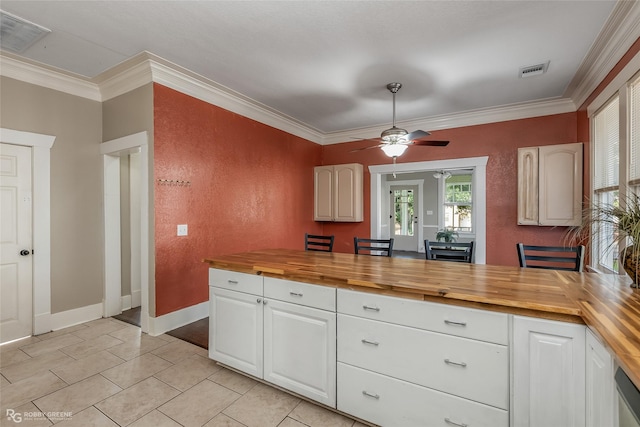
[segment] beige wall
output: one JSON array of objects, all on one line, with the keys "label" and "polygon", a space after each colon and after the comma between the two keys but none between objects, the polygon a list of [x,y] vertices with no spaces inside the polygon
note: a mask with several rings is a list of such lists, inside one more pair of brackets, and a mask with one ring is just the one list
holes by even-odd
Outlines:
[{"label": "beige wall", "polygon": [[86,306],[101,303],[103,294],[102,184],[102,164],[99,149],[102,131],[101,103],[4,77],[0,77],[0,127],[51,135],[57,137],[51,152],[51,312],[55,313]]},{"label": "beige wall", "polygon": [[[103,133],[103,142],[144,131],[148,131],[149,165],[149,231],[150,241],[148,242],[149,248],[149,316],[155,316],[155,262],[154,223],[154,193],[153,158],[153,82],[132,91],[109,100],[102,103]],[[123,274],[130,274],[130,265],[128,261],[123,261]],[[123,228],[122,241],[129,241],[128,229]],[[130,288],[130,284],[122,283],[125,287]],[[127,213],[126,220],[129,218]]]}]

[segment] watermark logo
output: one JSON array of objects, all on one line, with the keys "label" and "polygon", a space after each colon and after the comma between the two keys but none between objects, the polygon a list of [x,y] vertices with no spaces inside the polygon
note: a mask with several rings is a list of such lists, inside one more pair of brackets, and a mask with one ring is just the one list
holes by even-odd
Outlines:
[{"label": "watermark logo", "polygon": [[6,409],[6,417],[9,421],[13,421],[15,423],[20,423],[23,421],[33,421],[50,420],[56,422],[66,420],[68,420],[72,418],[73,413],[69,411],[52,411],[48,412],[32,411],[18,412],[13,409]]}]

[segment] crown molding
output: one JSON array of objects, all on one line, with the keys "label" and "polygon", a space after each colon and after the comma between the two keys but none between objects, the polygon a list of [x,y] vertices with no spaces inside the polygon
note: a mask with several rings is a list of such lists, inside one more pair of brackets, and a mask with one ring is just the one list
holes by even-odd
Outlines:
[{"label": "crown molding", "polygon": [[[576,107],[572,100],[565,98],[560,99],[548,100],[534,102],[508,105],[494,108],[470,111],[456,114],[438,116],[395,123],[398,127],[409,129],[425,129],[430,131],[515,120],[550,115],[567,113],[576,111]],[[360,139],[379,138],[382,131],[390,127],[390,125],[362,128],[328,134],[323,138],[322,144],[327,145],[353,141],[353,139]]]},{"label": "crown molding", "polygon": [[54,69],[35,62],[28,62],[21,58],[19,59],[8,52],[0,51],[0,75],[65,93],[96,101],[101,101],[100,87],[93,82],[79,76]]},{"label": "crown molding", "polygon": [[617,1],[613,11],[583,62],[565,92],[565,96],[572,99],[579,109],[583,104],[640,36],[640,1]]}]

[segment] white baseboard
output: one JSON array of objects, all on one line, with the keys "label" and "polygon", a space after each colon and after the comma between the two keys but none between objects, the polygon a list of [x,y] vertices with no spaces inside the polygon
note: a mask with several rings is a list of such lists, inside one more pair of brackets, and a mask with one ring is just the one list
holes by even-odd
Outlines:
[{"label": "white baseboard", "polygon": [[123,311],[128,310],[132,308],[132,295],[126,295],[121,297],[121,310]]},{"label": "white baseboard", "polygon": [[131,295],[131,306],[132,308],[141,306],[142,299],[141,294],[141,290],[132,290]]},{"label": "white baseboard", "polygon": [[102,303],[96,304],[53,314],[50,317],[50,330],[54,331],[86,322],[97,319],[102,318],[104,309]]},{"label": "white baseboard", "polygon": [[207,301],[164,315],[157,317],[149,317],[149,330],[148,334],[152,336],[156,336],[185,325],[191,323],[209,316],[209,302]]},{"label": "white baseboard", "polygon": [[52,317],[51,313],[47,312],[48,313],[38,314],[34,316],[33,333],[34,335],[38,335],[50,332],[52,331],[51,326],[51,317]]}]

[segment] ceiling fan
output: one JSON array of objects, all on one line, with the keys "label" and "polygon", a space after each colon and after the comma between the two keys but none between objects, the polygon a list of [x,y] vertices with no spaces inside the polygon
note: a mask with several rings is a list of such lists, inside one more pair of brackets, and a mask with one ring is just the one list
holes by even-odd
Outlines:
[{"label": "ceiling fan", "polygon": [[386,88],[392,93],[393,99],[393,118],[392,127],[382,132],[380,137],[381,143],[377,145],[358,149],[351,151],[354,152],[374,148],[381,148],[387,156],[395,158],[403,154],[409,145],[424,146],[435,146],[442,147],[448,145],[449,141],[422,140],[431,134],[429,132],[421,130],[410,132],[404,129],[396,127],[396,104],[395,102],[396,94],[403,84],[396,82],[387,84]]}]

